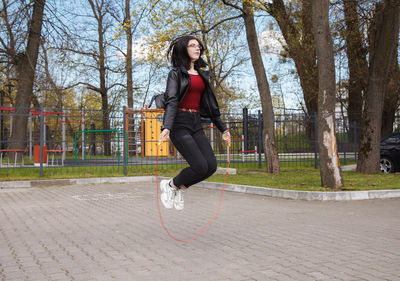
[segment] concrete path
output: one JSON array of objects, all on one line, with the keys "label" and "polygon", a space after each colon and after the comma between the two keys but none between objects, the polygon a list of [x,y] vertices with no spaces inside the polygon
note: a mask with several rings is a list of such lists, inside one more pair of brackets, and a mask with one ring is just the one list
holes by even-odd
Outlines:
[{"label": "concrete path", "polygon": [[[219,217],[212,226],[194,241],[187,243],[177,242],[169,237],[160,224],[154,183],[146,183],[55,186],[40,188],[0,189],[0,280],[212,280],[400,280],[400,199],[388,199],[334,202],[330,201],[295,201],[241,193],[225,192]],[[217,210],[220,191],[198,188],[192,188],[185,193],[185,210],[181,212],[162,209],[162,215],[169,231],[179,239],[188,239],[197,233],[214,215]]]}]

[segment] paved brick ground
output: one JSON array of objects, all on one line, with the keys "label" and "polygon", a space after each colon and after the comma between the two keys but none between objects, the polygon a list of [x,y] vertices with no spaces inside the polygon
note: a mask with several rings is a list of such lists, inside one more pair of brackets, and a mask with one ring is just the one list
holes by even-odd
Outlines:
[{"label": "paved brick ground", "polygon": [[[225,192],[220,215],[213,225],[197,239],[189,243],[176,242],[167,235],[160,224],[157,208],[154,183],[136,183],[132,184],[111,184],[0,190],[0,280],[221,280],[400,280],[400,199],[340,202],[315,202],[286,200],[254,195]],[[185,194],[185,211],[161,210],[166,226],[178,239],[188,239],[198,232],[214,215],[218,205],[219,191],[193,188]]]}]

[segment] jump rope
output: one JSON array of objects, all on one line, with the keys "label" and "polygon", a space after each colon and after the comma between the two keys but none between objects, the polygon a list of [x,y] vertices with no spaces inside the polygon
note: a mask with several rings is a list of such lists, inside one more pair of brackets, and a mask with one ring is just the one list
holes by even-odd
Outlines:
[{"label": "jump rope", "polygon": [[219,214],[221,208],[223,196],[223,194],[225,190],[229,167],[230,166],[231,150],[230,143],[228,143],[228,163],[224,181],[224,184],[222,189],[220,193],[219,200],[218,208],[215,214],[203,228],[196,234],[191,238],[189,239],[184,240],[176,238],[167,228],[164,223],[164,221],[161,212],[159,200],[159,191],[158,170],[159,148],[163,142],[164,140],[162,142],[157,145],[156,169],[155,175],[156,179],[157,191],[157,196],[156,198],[158,211],[160,219],[161,224],[164,229],[170,237],[176,241],[184,243],[190,242],[194,240],[207,230],[213,223],[217,218]]}]

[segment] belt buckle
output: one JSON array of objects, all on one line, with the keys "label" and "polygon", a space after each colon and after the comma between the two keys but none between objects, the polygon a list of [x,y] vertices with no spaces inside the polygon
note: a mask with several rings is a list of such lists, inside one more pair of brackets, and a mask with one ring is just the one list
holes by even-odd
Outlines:
[{"label": "belt buckle", "polygon": [[178,108],[179,110],[192,113],[198,113],[199,111],[199,110],[187,108]]}]

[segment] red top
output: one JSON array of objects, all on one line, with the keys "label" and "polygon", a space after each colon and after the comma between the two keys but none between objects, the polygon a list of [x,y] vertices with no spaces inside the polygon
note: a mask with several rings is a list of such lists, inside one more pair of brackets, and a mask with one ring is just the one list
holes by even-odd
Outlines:
[{"label": "red top", "polygon": [[181,108],[192,109],[199,110],[201,96],[205,89],[205,84],[203,80],[200,75],[195,75],[189,74],[191,79],[190,82],[190,86],[188,91],[184,98],[177,107]]}]

